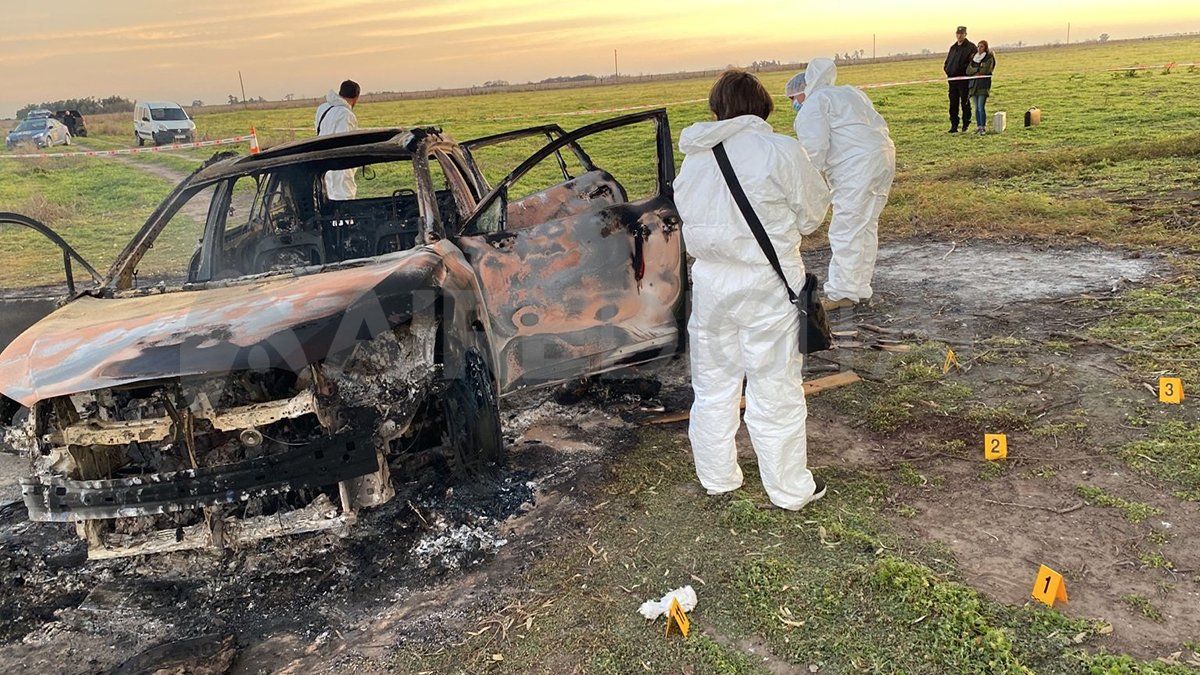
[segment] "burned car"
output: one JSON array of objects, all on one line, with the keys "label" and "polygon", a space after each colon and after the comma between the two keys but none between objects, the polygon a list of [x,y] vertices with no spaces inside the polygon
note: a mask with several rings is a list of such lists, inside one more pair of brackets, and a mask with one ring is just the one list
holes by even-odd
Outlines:
[{"label": "burned car", "polygon": [[[671,189],[674,167],[666,113],[658,110],[606,120],[568,133],[552,124],[459,143],[437,128],[367,130],[294,142],[244,157],[217,156],[181,183],[152,214],[105,274],[97,273],[48,227],[14,214],[0,214],[0,223],[35,228],[61,247],[68,280],[67,297],[0,299],[21,330],[0,354],[0,402],[6,443],[31,457],[33,471],[20,485],[31,520],[75,523],[93,558],[246,544],[269,536],[345,528],[360,509],[382,504],[394,495],[392,484],[419,463],[467,477],[484,475],[503,460],[499,402],[524,389],[664,363],[684,350],[687,269]],[[635,126],[647,131],[651,170],[640,198],[590,157],[587,144],[604,133],[626,134]],[[329,200],[322,177],[337,170],[358,170],[359,193],[352,201]],[[539,148],[514,166],[480,161],[488,151],[535,139]],[[72,278],[81,268],[94,278],[87,285]]]}]

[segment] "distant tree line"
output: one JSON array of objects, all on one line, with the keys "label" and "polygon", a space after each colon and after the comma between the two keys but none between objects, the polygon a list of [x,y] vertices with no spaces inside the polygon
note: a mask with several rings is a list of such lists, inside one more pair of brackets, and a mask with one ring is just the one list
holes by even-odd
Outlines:
[{"label": "distant tree line", "polygon": [[132,112],[135,101],[115,95],[104,98],[98,99],[94,97],[61,100],[27,105],[17,111],[17,118],[22,119],[31,111],[36,109],[61,110],[77,110],[84,115],[91,115],[111,113]]}]

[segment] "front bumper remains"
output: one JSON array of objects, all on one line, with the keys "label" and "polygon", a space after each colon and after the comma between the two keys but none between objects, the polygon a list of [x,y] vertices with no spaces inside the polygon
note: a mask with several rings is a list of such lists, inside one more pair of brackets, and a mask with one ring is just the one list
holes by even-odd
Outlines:
[{"label": "front bumper remains", "polygon": [[53,474],[20,479],[23,496],[31,521],[72,522],[86,520],[135,517],[179,512],[192,509],[239,502],[307,487],[318,487],[376,472],[379,468],[370,426],[350,425],[368,431],[349,431],[322,438],[298,449],[225,465],[107,480],[71,480]]}]

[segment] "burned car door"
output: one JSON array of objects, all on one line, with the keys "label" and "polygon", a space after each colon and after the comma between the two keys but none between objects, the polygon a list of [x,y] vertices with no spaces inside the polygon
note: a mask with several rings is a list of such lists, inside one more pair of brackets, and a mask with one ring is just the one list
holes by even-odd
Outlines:
[{"label": "burned car door", "polygon": [[0,235],[13,235],[19,237],[43,237],[60,250],[65,283],[48,285],[40,283],[0,283],[0,346],[0,352],[14,339],[35,323],[52,312],[66,300],[77,295],[81,288],[75,277],[76,267],[80,268],[90,277],[83,286],[90,287],[100,282],[100,275],[64,239],[43,223],[23,215],[14,213],[0,212]]},{"label": "burned car door", "polygon": [[[464,153],[470,160],[480,182],[490,187],[500,183],[514,169],[534,152],[564,136],[566,132],[556,123],[499,133],[470,140],[460,144]],[[590,159],[577,143],[572,142],[554,152],[556,167],[564,182],[578,174],[595,168]],[[569,150],[571,155],[564,155],[564,150]]]},{"label": "burned car door", "polygon": [[[558,137],[521,163],[480,204],[457,239],[476,276],[486,311],[496,375],[502,395],[524,387],[544,385],[673,356],[684,346],[686,268],[671,184],[674,176],[672,145],[665,111],[658,110],[606,120]],[[625,187],[611,173],[590,163],[585,172],[516,200],[508,199],[512,186],[561,149],[598,134],[639,124],[651,125],[654,135],[649,153],[656,155],[651,195],[630,202]]]}]

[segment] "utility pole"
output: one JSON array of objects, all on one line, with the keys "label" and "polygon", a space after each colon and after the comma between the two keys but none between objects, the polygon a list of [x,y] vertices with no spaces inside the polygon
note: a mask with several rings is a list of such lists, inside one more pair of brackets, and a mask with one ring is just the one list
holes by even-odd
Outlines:
[{"label": "utility pole", "polygon": [[1066,42],[1069,46],[1070,40],[1071,24],[1072,23],[1068,22],[1067,29],[1067,35]]},{"label": "utility pole", "polygon": [[873,33],[872,40],[872,60],[875,61],[877,57],[876,52],[876,34]]},{"label": "utility pole", "polygon": [[613,50],[614,60],[614,81],[619,79],[619,72],[617,54],[617,50],[615,49]]},{"label": "utility pole", "polygon": [[239,77],[239,81],[241,89],[242,99],[244,110],[246,107],[246,96],[245,94],[244,83],[240,69],[238,72]]}]

